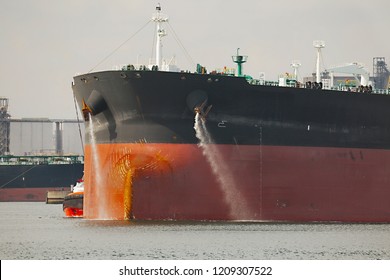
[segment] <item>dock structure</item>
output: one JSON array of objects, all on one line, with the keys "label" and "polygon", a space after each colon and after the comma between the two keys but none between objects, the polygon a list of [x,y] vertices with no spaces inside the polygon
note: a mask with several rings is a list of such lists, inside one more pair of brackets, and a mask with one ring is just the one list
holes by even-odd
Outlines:
[{"label": "dock structure", "polygon": [[70,190],[66,191],[65,190],[62,190],[58,191],[48,191],[47,194],[46,200],[46,204],[62,204],[66,195],[67,195],[72,192]]},{"label": "dock structure", "polygon": [[10,125],[9,120],[10,116],[8,113],[8,99],[6,98],[1,98],[0,96],[0,155],[4,155],[8,153],[9,153],[9,147],[10,129]]}]

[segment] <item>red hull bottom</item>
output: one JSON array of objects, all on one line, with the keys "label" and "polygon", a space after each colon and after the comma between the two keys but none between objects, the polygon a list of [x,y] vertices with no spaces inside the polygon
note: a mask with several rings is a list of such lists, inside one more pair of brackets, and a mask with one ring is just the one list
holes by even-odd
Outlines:
[{"label": "red hull bottom", "polygon": [[390,151],[366,149],[302,147],[218,145],[211,145],[204,151],[196,145],[182,144],[100,144],[96,146],[99,162],[94,161],[90,144],[86,147],[85,168],[85,177],[84,217],[91,219],[185,220],[267,221],[309,222],[322,221],[357,222],[390,222]]},{"label": "red hull bottom", "polygon": [[50,191],[63,190],[63,188],[54,187],[52,188],[6,188],[0,189],[0,202],[45,202],[47,197],[47,192]]}]

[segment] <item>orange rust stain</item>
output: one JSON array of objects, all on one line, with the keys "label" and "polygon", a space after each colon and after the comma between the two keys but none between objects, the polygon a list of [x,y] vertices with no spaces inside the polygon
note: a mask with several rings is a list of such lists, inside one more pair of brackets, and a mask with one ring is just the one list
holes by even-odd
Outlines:
[{"label": "orange rust stain", "polygon": [[133,170],[131,169],[127,172],[126,177],[124,183],[124,219],[129,219],[131,218],[132,202],[132,182]]},{"label": "orange rust stain", "polygon": [[[87,144],[85,152],[85,172],[84,176],[85,182],[85,208],[84,212],[86,218],[95,219],[132,219],[132,201],[133,197],[132,192],[133,181],[138,178],[149,176],[163,172],[172,172],[173,168],[169,156],[164,153],[159,145],[153,145],[142,143],[134,144],[98,144],[97,149],[100,160],[98,170],[94,170],[93,161],[91,157],[91,147]],[[100,172],[101,181],[100,186],[96,180],[95,172]]]}]

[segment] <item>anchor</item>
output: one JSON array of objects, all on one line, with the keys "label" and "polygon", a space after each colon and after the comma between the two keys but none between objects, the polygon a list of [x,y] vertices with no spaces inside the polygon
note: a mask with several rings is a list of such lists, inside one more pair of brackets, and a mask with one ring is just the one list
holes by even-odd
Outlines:
[{"label": "anchor", "polygon": [[85,121],[89,121],[89,118],[92,113],[92,112],[91,108],[87,105],[84,99],[82,101],[82,110],[83,116]]},{"label": "anchor", "polygon": [[203,122],[207,121],[206,120],[206,118],[212,107],[212,105],[210,105],[204,110],[206,106],[207,100],[206,100],[200,105],[195,107],[194,110],[195,113],[199,114]]}]

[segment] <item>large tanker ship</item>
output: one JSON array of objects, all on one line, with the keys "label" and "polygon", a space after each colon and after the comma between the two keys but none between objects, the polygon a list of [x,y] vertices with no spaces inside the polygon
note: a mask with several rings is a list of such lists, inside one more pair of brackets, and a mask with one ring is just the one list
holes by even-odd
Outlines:
[{"label": "large tanker ship", "polygon": [[17,201],[46,201],[47,191],[66,189],[70,189],[71,184],[75,184],[77,180],[83,176],[83,156],[46,155],[36,156],[0,156],[0,202]]},{"label": "large tanker ship", "polygon": [[166,71],[160,57],[161,38],[166,34],[161,25],[167,20],[159,6],[153,18],[157,26],[157,45],[156,64],[148,69],[129,66],[119,70],[88,73],[74,77],[73,91],[84,114],[86,125],[84,216],[91,219],[180,220],[269,221],[305,222],[324,221],[355,222],[390,222],[390,96],[384,94],[351,92],[321,89],[321,81],[314,86],[274,86],[243,76],[240,67],[246,58],[238,54],[232,58],[239,66],[237,77],[228,73],[208,73],[200,66],[195,73]]}]

